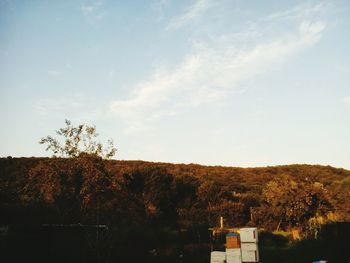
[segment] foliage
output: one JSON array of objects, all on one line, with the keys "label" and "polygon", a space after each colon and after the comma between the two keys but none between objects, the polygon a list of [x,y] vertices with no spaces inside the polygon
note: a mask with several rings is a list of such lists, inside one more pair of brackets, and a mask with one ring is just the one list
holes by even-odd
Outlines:
[{"label": "foliage", "polygon": [[[102,159],[94,155],[81,154],[79,157],[69,160],[65,159],[57,159],[54,161],[47,160],[39,162],[36,166],[29,170],[28,175],[27,182],[24,188],[22,199],[28,203],[39,201],[49,204],[57,210],[63,221],[78,221],[85,220],[93,214],[97,214],[98,210],[113,193],[111,177],[105,167]],[[84,213],[84,217],[80,216]]]},{"label": "foliage", "polygon": [[279,222],[276,226],[277,230],[281,227],[285,229],[291,228],[297,226],[307,225],[310,219],[316,216],[324,215],[332,209],[328,193],[321,183],[312,181],[307,178],[297,181],[288,175],[282,175],[268,182],[263,190],[263,196],[262,205],[260,209],[260,215],[257,221],[260,222]]},{"label": "foliage", "polygon": [[103,147],[102,143],[96,140],[98,136],[95,126],[90,126],[86,124],[79,124],[77,127],[73,126],[69,120],[65,120],[66,127],[56,130],[56,134],[60,136],[61,140],[53,137],[49,135],[43,138],[38,142],[41,144],[46,144],[47,146],[46,150],[51,150],[54,155],[58,155],[62,157],[78,157],[80,154],[85,153],[90,155],[93,154],[108,159],[112,158],[116,153],[117,150],[114,146],[113,141],[109,139],[105,148]]},{"label": "foliage", "polygon": [[94,155],[81,154],[78,158],[23,158],[1,159],[0,177],[3,197],[0,203],[1,207],[6,207],[6,211],[14,211],[15,207],[24,206],[37,202],[48,204],[60,215],[56,221],[75,222],[82,220],[96,222],[98,214],[100,219],[113,224],[148,224],[173,227],[217,226],[219,217],[224,216],[226,225],[236,227],[253,224],[268,229],[288,229],[294,227],[307,229],[311,218],[318,216],[324,216],[329,212],[333,212],[343,220],[350,220],[350,213],[345,209],[349,203],[347,187],[350,171],[328,167],[300,165],[259,168],[250,168],[210,167],[195,165],[178,165],[137,161],[106,161]]},{"label": "foliage", "polygon": [[[105,160],[95,154],[81,153],[74,158],[0,158],[0,215],[1,224],[18,226],[48,224],[107,224],[110,230],[104,243],[111,261],[134,261],[129,258],[137,244],[138,255],[134,256],[135,262],[141,259],[147,262],[169,262],[169,256],[176,263],[178,253],[184,254],[184,262],[202,262],[209,253],[207,227],[217,226],[220,216],[224,217],[226,226],[239,227],[254,224],[260,228],[273,229],[279,228],[287,230],[291,228],[306,229],[302,234],[318,235],[318,240],[303,244],[320,244],[324,222],[343,220],[350,220],[349,203],[349,171],[325,166],[297,165],[257,168],[244,168],[158,163],[138,161],[125,161]],[[264,261],[273,262],[276,257],[283,256],[284,262],[297,262],[306,252],[301,248],[273,236],[268,236],[265,243],[275,247],[276,251],[264,248],[263,239],[261,252]],[[65,244],[65,239],[74,240],[69,246],[74,247],[73,243],[86,246],[85,236],[100,238],[100,246],[104,236],[94,230],[79,229],[73,233],[61,231],[51,235],[44,233],[44,238],[63,237],[55,241],[58,247],[55,254],[64,254],[58,244]],[[93,251],[81,246],[80,251],[89,251],[88,261],[80,256],[85,252],[78,252],[79,256],[75,262],[94,262]],[[38,240],[30,238],[39,236],[35,234],[19,235],[16,240],[23,238],[37,244]],[[158,252],[159,257],[155,258],[149,254],[149,250]],[[48,247],[47,251],[53,251],[49,246],[50,242],[43,242],[42,247]],[[316,249],[311,251],[310,258],[317,254]],[[17,251],[14,244],[12,250],[6,251]],[[80,239],[69,239],[73,236]]]},{"label": "foliage", "polygon": [[331,190],[330,194],[332,198],[331,200],[334,206],[338,206],[342,208],[336,213],[344,220],[346,220],[350,221],[350,190],[350,177],[343,177],[338,180],[334,180],[330,185]]}]

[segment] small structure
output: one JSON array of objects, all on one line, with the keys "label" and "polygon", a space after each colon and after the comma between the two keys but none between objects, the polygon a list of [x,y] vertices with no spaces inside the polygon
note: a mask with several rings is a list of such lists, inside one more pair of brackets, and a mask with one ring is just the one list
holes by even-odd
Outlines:
[{"label": "small structure", "polygon": [[223,247],[225,251],[215,250],[212,242],[211,263],[220,263],[224,262],[229,263],[243,263],[247,262],[252,263],[259,262],[258,234],[258,230],[254,227],[246,228],[225,228],[223,225],[223,219],[221,216],[220,221],[220,227],[213,228],[209,228],[211,235],[212,240],[216,240],[224,235],[225,235],[225,246]]}]

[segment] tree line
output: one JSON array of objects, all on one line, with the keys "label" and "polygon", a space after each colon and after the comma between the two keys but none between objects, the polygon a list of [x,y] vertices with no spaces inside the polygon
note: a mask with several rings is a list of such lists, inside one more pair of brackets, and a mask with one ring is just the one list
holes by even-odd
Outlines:
[{"label": "tree line", "polygon": [[[267,231],[299,229],[307,236],[317,236],[321,226],[325,223],[350,220],[350,171],[327,166],[311,165],[293,165],[257,168],[246,168],[146,162],[142,161],[123,161],[111,160],[117,150],[112,140],[108,140],[106,147],[97,140],[98,136],[95,126],[83,124],[74,127],[67,119],[66,126],[55,132],[60,137],[46,136],[40,140],[54,155],[50,158],[0,158],[0,225],[23,229],[19,232],[14,231],[12,245],[5,244],[5,258],[13,260],[13,255],[17,254],[19,262],[28,259],[27,253],[14,253],[19,249],[34,254],[30,259],[38,262],[57,259],[57,262],[96,262],[123,261],[168,262],[172,258],[176,261],[176,255],[191,251],[193,257],[186,257],[189,262],[202,262],[207,260],[209,239],[208,228],[218,226],[220,216],[225,218],[225,226],[232,227],[256,226]],[[62,254],[64,246],[70,240],[78,252],[71,251]],[[41,242],[42,246],[37,253],[31,245]],[[48,243],[54,236],[57,245]],[[132,253],[137,242],[138,253]],[[103,226],[103,230],[95,229],[94,226]],[[52,226],[49,232],[44,226]],[[78,226],[74,231],[70,226]],[[58,231],[57,226],[63,227]]]},{"label": "tree line", "polygon": [[350,220],[349,196],[350,172],[345,170],[322,166],[304,165],[296,165],[260,168],[237,168],[208,166],[127,161],[105,160],[95,155],[83,154],[75,158],[4,158],[0,159],[1,171],[1,211],[8,211],[2,219],[4,223],[19,220],[10,213],[20,207],[41,207],[47,210],[38,212],[36,220],[40,221],[51,220],[58,222],[96,222],[96,220],[110,224],[151,224],[182,228],[198,225],[215,226],[220,216],[224,217],[227,225],[234,226],[256,225],[269,230],[298,228],[307,229],[310,219],[321,216],[326,220]]}]

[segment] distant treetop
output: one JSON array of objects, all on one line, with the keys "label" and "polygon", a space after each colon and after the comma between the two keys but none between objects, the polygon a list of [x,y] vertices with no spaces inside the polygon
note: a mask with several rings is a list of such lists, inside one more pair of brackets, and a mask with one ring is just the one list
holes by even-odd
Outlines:
[{"label": "distant treetop", "polygon": [[97,140],[98,134],[95,126],[90,126],[86,124],[80,124],[76,127],[72,125],[71,121],[65,119],[65,127],[55,131],[59,138],[55,138],[49,135],[40,139],[39,144],[47,144],[46,151],[53,151],[54,156],[67,157],[77,157],[83,153],[95,155],[101,157],[105,159],[110,159],[116,154],[117,148],[115,147],[112,139],[109,139],[106,146],[103,146],[101,142]]}]

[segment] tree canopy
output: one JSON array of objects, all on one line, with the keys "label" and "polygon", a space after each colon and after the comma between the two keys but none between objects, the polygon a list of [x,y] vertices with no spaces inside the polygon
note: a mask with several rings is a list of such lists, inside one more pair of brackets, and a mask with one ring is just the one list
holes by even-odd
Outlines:
[{"label": "tree canopy", "polygon": [[99,135],[96,130],[96,126],[91,126],[84,123],[77,126],[73,126],[70,120],[65,120],[65,124],[66,126],[54,132],[60,137],[56,138],[50,135],[42,138],[39,142],[41,144],[46,144],[47,146],[46,150],[49,151],[49,150],[53,152],[54,156],[67,157],[77,157],[83,153],[88,154],[99,156],[105,159],[110,159],[116,154],[117,148],[115,147],[112,139],[108,139],[106,147],[99,141],[97,139]]}]

